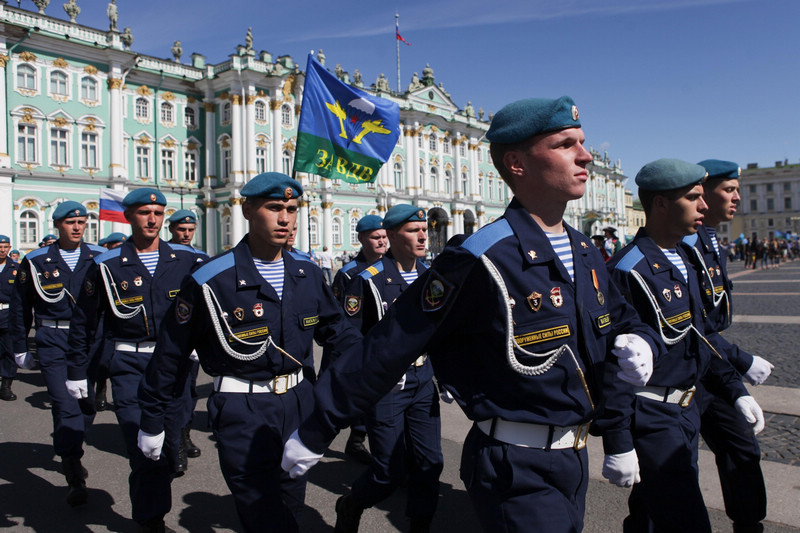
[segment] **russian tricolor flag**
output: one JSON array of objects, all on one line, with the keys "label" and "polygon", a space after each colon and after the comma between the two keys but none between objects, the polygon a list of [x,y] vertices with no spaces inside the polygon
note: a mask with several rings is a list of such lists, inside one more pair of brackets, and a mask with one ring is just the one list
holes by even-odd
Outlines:
[{"label": "russian tricolor flag", "polygon": [[125,192],[112,189],[101,189],[100,196],[100,214],[99,219],[113,222],[128,223],[124,216],[124,210],[122,203],[125,196]]}]

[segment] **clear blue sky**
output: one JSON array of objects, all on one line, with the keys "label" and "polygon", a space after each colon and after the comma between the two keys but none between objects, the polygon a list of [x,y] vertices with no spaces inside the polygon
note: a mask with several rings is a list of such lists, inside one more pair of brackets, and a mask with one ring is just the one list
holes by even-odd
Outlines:
[{"label": "clear blue sky", "polygon": [[[395,11],[400,11],[400,32],[412,45],[401,45],[402,88],[429,63],[459,108],[471,100],[476,110],[496,111],[506,103],[524,97],[556,97],[566,93],[576,99],[588,143],[622,162],[624,172],[632,178],[643,164],[661,157],[676,157],[694,162],[710,157],[769,166],[778,160],[800,163],[800,30],[800,2],[793,0],[433,0],[396,2],[359,0],[274,2],[261,0],[186,0],[148,1],[119,0],[119,27],[131,26],[135,51],[170,59],[173,40],[181,39],[186,63],[192,52],[204,54],[212,64],[224,61],[244,39],[248,26],[253,27],[254,49],[270,51],[274,57],[289,54],[304,67],[308,50],[324,49],[329,69],[340,63],[350,74],[358,67],[368,85],[383,71],[396,88]],[[108,27],[104,0],[77,0],[83,10],[77,22],[95,27]],[[57,0],[46,9],[51,16],[67,18]],[[22,7],[35,9],[31,0],[23,0]]]}]

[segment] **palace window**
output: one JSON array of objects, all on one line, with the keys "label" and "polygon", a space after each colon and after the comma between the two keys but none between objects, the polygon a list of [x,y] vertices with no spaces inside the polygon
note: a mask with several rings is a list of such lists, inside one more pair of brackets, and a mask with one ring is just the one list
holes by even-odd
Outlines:
[{"label": "palace window", "polygon": [[341,218],[337,217],[333,217],[332,222],[331,228],[332,234],[332,239],[333,245],[342,245],[342,223]]},{"label": "palace window", "polygon": [[469,194],[469,190],[468,179],[467,173],[465,171],[461,173],[461,190],[464,195]]},{"label": "palace window", "polygon": [[319,246],[318,224],[318,220],[316,216],[311,216],[309,219],[309,228],[310,246]]},{"label": "palace window", "polygon": [[262,101],[256,101],[254,106],[255,120],[261,122],[266,122],[267,111],[266,110],[266,104]]},{"label": "palace window", "polygon": [[39,240],[39,218],[33,210],[27,210],[20,213],[19,224],[19,230],[18,234],[20,238],[21,246],[30,245],[36,245]]},{"label": "palace window", "polygon": [[97,93],[98,95],[97,86],[97,81],[90,77],[83,77],[81,80],[81,99],[89,101],[97,101]]},{"label": "palace window", "polygon": [[429,137],[429,150],[432,152],[437,152],[438,150],[438,141],[435,135],[431,134]]},{"label": "palace window", "polygon": [[17,154],[17,160],[21,162],[30,163],[36,162],[37,146],[37,128],[35,125],[25,124],[18,124],[18,131]]},{"label": "palace window", "polygon": [[17,66],[17,89],[24,89],[34,91],[36,90],[37,73],[35,68],[26,64]]},{"label": "palace window", "polygon": [[170,124],[174,122],[174,108],[172,104],[168,102],[162,102],[160,107],[161,111],[161,122],[163,123]]},{"label": "palace window", "polygon": [[91,132],[81,132],[81,168],[89,168],[94,169],[99,168],[98,159],[98,134]]},{"label": "palace window", "polygon": [[149,102],[146,98],[142,97],[138,97],[135,101],[135,117],[140,120],[149,120],[150,114],[150,109]]},{"label": "palace window", "polygon": [[767,201],[767,210],[769,211],[773,211],[775,207],[774,199],[772,198],[768,198]]},{"label": "palace window", "polygon": [[223,216],[221,220],[222,237],[221,241],[224,248],[230,248],[232,241],[232,231],[231,216]]},{"label": "palace window", "polygon": [[449,170],[445,170],[444,186],[445,192],[448,196],[452,194],[452,172]]},{"label": "palace window", "polygon": [[191,183],[195,183],[197,180],[197,155],[195,151],[186,150],[184,153],[184,181]]},{"label": "palace window", "polygon": [[785,197],[784,200],[784,210],[791,210],[792,208],[792,201],[791,197]]},{"label": "palace window", "polygon": [[167,180],[175,180],[175,150],[170,148],[161,148],[161,178]]},{"label": "palace window", "polygon": [[256,146],[256,172],[259,174],[263,173],[267,171],[267,156],[268,158],[267,148],[264,146]]},{"label": "palace window", "polygon": [[51,128],[50,133],[50,166],[67,166],[68,162],[68,131],[63,129]]},{"label": "palace window", "polygon": [[756,199],[751,199],[750,202],[750,211],[753,212],[757,211],[758,209],[758,203]]},{"label": "palace window", "polygon": [[291,127],[293,122],[293,110],[291,105],[287,104],[283,104],[281,107],[281,122],[282,126],[287,127]]},{"label": "palace window", "polygon": [[136,146],[136,160],[135,165],[136,177],[141,178],[150,178],[150,146]]},{"label": "palace window", "polygon": [[91,212],[87,214],[86,228],[84,236],[86,241],[93,243],[97,243],[99,235],[99,224],[98,215]]},{"label": "palace window", "polygon": [[66,73],[59,71],[53,71],[50,76],[50,93],[54,95],[63,96],[67,96],[68,81],[68,77]]},{"label": "palace window", "polygon": [[284,150],[282,157],[282,165],[283,173],[291,175],[291,163],[292,165],[291,155],[288,150]]},{"label": "palace window", "polygon": [[402,166],[400,162],[395,162],[393,168],[394,185],[397,191],[404,190],[403,175],[403,171]]},{"label": "palace window", "polygon": [[223,180],[226,181],[230,179],[232,170],[232,150],[228,147],[221,147],[221,175]]},{"label": "palace window", "polygon": [[445,137],[442,142],[443,148],[443,153],[449,155],[451,152],[451,143],[449,138]]},{"label": "palace window", "polygon": [[359,219],[355,215],[350,217],[350,223],[349,221],[350,231],[350,243],[352,247],[358,243],[358,233],[356,229]]},{"label": "palace window", "polygon": [[430,174],[430,189],[432,193],[439,193],[440,189],[438,170],[436,167],[431,167]]},{"label": "palace window", "polygon": [[186,107],[184,111],[184,126],[191,129],[195,129],[197,124],[196,119],[196,113],[194,109],[190,107]]},{"label": "palace window", "polygon": [[221,109],[220,118],[220,122],[224,124],[231,122],[231,105],[228,101],[222,105]]},{"label": "palace window", "polygon": [[466,143],[467,142],[463,141],[459,144],[459,153],[461,157],[466,157]]}]

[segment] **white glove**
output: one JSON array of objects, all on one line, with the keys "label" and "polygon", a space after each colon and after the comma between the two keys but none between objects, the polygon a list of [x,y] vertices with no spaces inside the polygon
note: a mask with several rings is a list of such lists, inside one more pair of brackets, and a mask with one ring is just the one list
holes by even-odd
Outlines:
[{"label": "white glove", "polygon": [[750,384],[755,386],[760,385],[769,377],[774,366],[766,360],[758,356],[753,356],[753,362],[744,376]]},{"label": "white glove", "polygon": [[602,476],[617,486],[628,488],[641,481],[639,469],[638,457],[635,450],[619,454],[605,455],[602,471]]},{"label": "white glove", "polygon": [[641,386],[646,384],[653,372],[653,354],[650,345],[642,338],[635,334],[622,334],[616,337],[612,353],[617,356],[621,371],[617,373],[617,376],[624,381],[634,385]]},{"label": "white glove", "polygon": [[88,398],[88,384],[87,379],[74,381],[72,380],[65,380],[66,388],[69,394],[73,398],[77,399]]},{"label": "white glove", "polygon": [[741,412],[747,422],[753,425],[753,430],[754,434],[757,434],[763,430],[765,426],[765,421],[762,409],[760,407],[753,397],[748,395],[738,398],[735,402],[735,406],[738,411]]},{"label": "white glove", "polygon": [[442,401],[446,403],[450,404],[454,402],[454,398],[452,395],[446,388],[442,387],[442,391],[440,395]]},{"label": "white glove", "polygon": [[15,361],[18,367],[23,369],[30,370],[34,368],[34,360],[32,356],[29,352],[24,352],[20,353],[15,353]]},{"label": "white glove", "polygon": [[282,469],[290,474],[290,478],[295,479],[303,475],[323,457],[323,454],[317,454],[307,448],[300,438],[296,429],[285,444],[281,464]]},{"label": "white glove", "polygon": [[192,352],[189,357],[190,359],[191,360],[195,362],[199,362],[199,357],[196,351],[192,351]]},{"label": "white glove", "polygon": [[392,389],[391,392],[397,392],[403,390],[405,386],[406,380],[406,376],[407,375],[403,374],[402,378],[398,381]]},{"label": "white glove", "polygon": [[138,433],[137,443],[144,456],[154,461],[158,461],[160,457],[165,438],[165,432],[163,431],[156,435],[153,435],[145,432],[140,429]]}]

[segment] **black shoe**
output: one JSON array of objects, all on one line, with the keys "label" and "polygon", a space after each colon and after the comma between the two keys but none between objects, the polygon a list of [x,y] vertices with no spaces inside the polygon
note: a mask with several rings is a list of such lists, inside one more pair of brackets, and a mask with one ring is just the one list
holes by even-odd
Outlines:
[{"label": "black shoe", "polygon": [[334,533],[357,533],[361,517],[364,509],[356,504],[353,500],[352,495],[347,494],[338,498],[335,505],[335,509],[337,516]]},{"label": "black shoe", "polygon": [[10,378],[3,377],[0,381],[0,400],[7,401],[13,401],[17,399],[17,397],[11,389],[11,385],[14,379]]},{"label": "black shoe", "polygon": [[186,450],[184,444],[183,439],[180,439],[176,465],[175,477],[179,477],[183,476],[188,469],[188,459]]},{"label": "black shoe", "polygon": [[190,435],[191,426],[188,425],[181,429],[181,436],[186,453],[189,458],[198,458],[201,454],[201,449],[196,446],[192,441]]},{"label": "black shoe", "polygon": [[156,519],[152,519],[146,522],[138,524],[138,533],[175,533],[175,530],[170,528],[165,525],[163,518]]},{"label": "black shoe", "polygon": [[346,444],[344,453],[348,457],[358,462],[365,464],[372,464],[372,457],[370,453],[364,445],[365,438],[365,434],[351,430],[350,435]]},{"label": "black shoe", "polygon": [[88,472],[81,464],[80,458],[66,456],[62,458],[62,467],[68,486],[68,491],[66,500],[69,505],[74,507],[86,504],[88,500],[88,492],[85,481],[88,476]]}]

